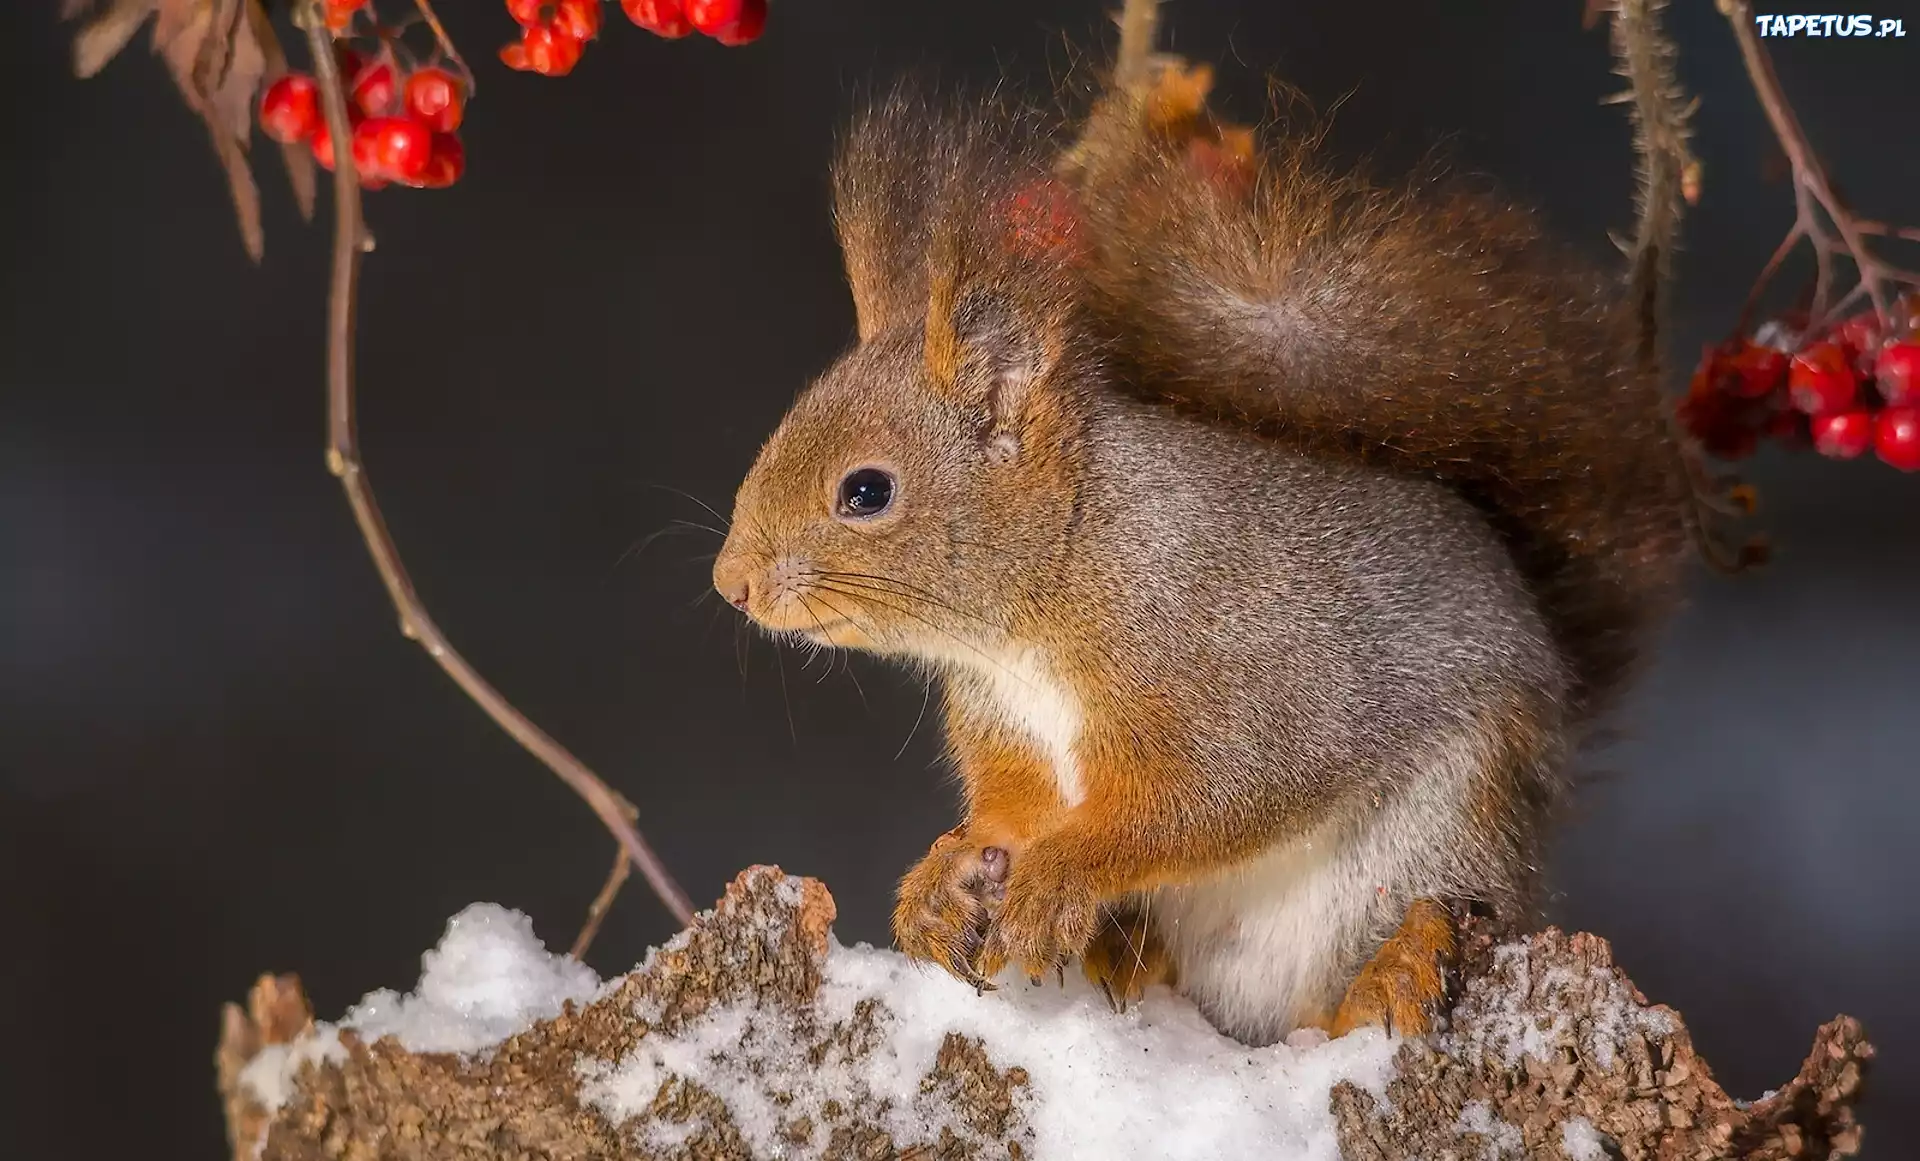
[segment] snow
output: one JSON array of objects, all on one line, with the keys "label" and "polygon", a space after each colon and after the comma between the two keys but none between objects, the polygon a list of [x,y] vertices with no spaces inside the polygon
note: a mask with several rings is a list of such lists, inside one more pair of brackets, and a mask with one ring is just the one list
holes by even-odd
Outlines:
[{"label": "snow", "polygon": [[336,1024],[318,1023],[312,1033],[291,1044],[267,1046],[246,1067],[239,1078],[269,1112],[283,1106],[301,1067],[310,1062],[345,1059],[338,1032],[350,1028],[368,1043],[391,1035],[409,1052],[482,1053],[539,1021],[559,1015],[565,1002],[588,1003],[601,991],[601,981],[589,967],[567,956],[549,954],[535,935],[529,917],[494,904],[476,902],[451,919],[437,947],[422,955],[422,973],[414,992],[404,996],[386,988],[368,994]]},{"label": "snow", "polygon": [[1575,1116],[1562,1124],[1562,1149],[1571,1161],[1607,1161],[1609,1154],[1603,1137],[1587,1118]]},{"label": "snow", "polygon": [[[674,1038],[648,1036],[619,1064],[582,1063],[583,1097],[617,1124],[646,1110],[671,1074],[694,1081],[723,1100],[756,1156],[797,1159],[819,1154],[827,1134],[815,1130],[809,1144],[795,1145],[780,1129],[803,1115],[820,1125],[825,1101],[861,1093],[889,1104],[887,1128],[897,1140],[937,1140],[943,1127],[970,1138],[968,1126],[942,1117],[943,1104],[920,1090],[949,1031],[980,1039],[995,1068],[1024,1067],[1031,1084],[1016,1091],[1036,1156],[1182,1159],[1254,1155],[1279,1161],[1338,1161],[1338,1147],[1328,1094],[1338,1080],[1353,1080],[1382,1099],[1397,1042],[1372,1029],[1331,1041],[1319,1033],[1296,1034],[1291,1043],[1251,1050],[1218,1034],[1191,1005],[1158,988],[1122,1016],[1111,1012],[1102,994],[1070,973],[1066,987],[1009,982],[985,997],[943,973],[912,964],[896,953],[831,942],[815,1013],[823,1026],[852,1019],[863,1000],[884,1006],[875,1041],[864,1053],[835,1052],[820,1062],[805,1061],[793,1038],[770,1034],[780,1017],[747,1003],[712,1009]],[[665,1150],[689,1128],[655,1122],[647,1126],[649,1145]],[[784,1099],[777,1106],[767,1095],[762,1076],[777,1077]]]},{"label": "snow", "polygon": [[[1529,953],[1525,945],[1511,944],[1496,948],[1494,967],[1488,978],[1510,979],[1513,985],[1467,995],[1459,1010],[1474,1015],[1469,1035],[1451,1038],[1451,1044],[1469,1060],[1491,1054],[1511,1070],[1525,1057],[1551,1063],[1558,1045],[1571,1033],[1585,1032],[1584,1037],[1575,1037],[1596,1066],[1604,1072],[1613,1068],[1618,1052],[1633,1035],[1663,1036],[1673,1033],[1672,1021],[1664,1012],[1637,1004],[1629,987],[1607,968],[1592,966],[1584,980],[1565,967],[1551,967],[1533,978]],[[1551,1010],[1551,1019],[1542,1024],[1538,1010]],[[1568,1026],[1576,1014],[1584,1028]],[[1535,1013],[1522,1009],[1530,997]]]},{"label": "snow", "polygon": [[541,1020],[558,1016],[567,1002],[586,1003],[598,993],[602,983],[592,969],[568,956],[549,954],[534,934],[529,917],[493,904],[473,904],[451,920],[438,947],[422,955],[423,972],[413,995],[401,996],[386,988],[369,994],[340,1023],[370,1042],[391,1034],[410,1052],[473,1053],[492,1047]]},{"label": "snow", "polygon": [[1454,1126],[1456,1132],[1480,1134],[1486,1145],[1482,1155],[1485,1161],[1501,1161],[1506,1158],[1519,1158],[1525,1155],[1524,1136],[1520,1128],[1496,1116],[1488,1102],[1473,1099],[1463,1106]]},{"label": "snow", "polygon": [[[1286,1043],[1252,1050],[1218,1034],[1190,1004],[1158,988],[1123,1015],[1111,1011],[1103,995],[1071,972],[1064,987],[1010,982],[988,995],[893,952],[830,941],[813,1028],[860,1027],[859,1013],[872,1012],[871,1034],[843,1038],[818,1061],[804,1055],[821,1035],[792,1035],[794,1015],[747,1002],[714,1006],[672,1038],[655,1031],[618,1063],[582,1058],[582,1098],[617,1124],[646,1111],[671,1075],[694,1081],[722,1099],[756,1157],[798,1160],[824,1151],[827,1100],[857,1101],[899,1140],[937,1141],[943,1129],[972,1140],[977,1132],[954,1116],[954,1103],[921,1088],[949,1031],[979,1039],[996,1069],[1025,1068],[1030,1083],[1014,1088],[1029,1155],[1167,1161],[1246,1155],[1279,1161],[1337,1161],[1339,1148],[1328,1096],[1336,1082],[1351,1079],[1383,1100],[1397,1041],[1371,1029],[1331,1041],[1322,1033],[1297,1033]],[[266,1048],[247,1066],[241,1080],[269,1112],[282,1108],[304,1063],[345,1058],[338,1033],[349,1028],[368,1041],[391,1035],[410,1051],[481,1054],[570,1002],[587,1003],[616,987],[570,957],[547,954],[524,914],[476,903],[451,920],[410,995],[374,991],[336,1024],[321,1024],[295,1043]],[[642,1131],[647,1144],[663,1150],[684,1142],[701,1126],[649,1121]],[[816,1128],[798,1145],[782,1130],[804,1115]]]}]

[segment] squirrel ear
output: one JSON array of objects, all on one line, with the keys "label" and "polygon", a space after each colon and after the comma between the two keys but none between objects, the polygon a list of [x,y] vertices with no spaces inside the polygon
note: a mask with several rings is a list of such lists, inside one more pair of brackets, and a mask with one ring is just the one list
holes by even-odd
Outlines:
[{"label": "squirrel ear", "polygon": [[929,298],[925,329],[925,366],[935,390],[986,417],[989,437],[1004,449],[1007,437],[1018,439],[1019,421],[1039,384],[1044,382],[1058,360],[1061,339],[1042,313],[1028,309],[1014,292],[969,284],[968,271],[953,247],[937,247],[929,276]]},{"label": "squirrel ear", "polygon": [[1028,315],[1009,295],[982,289],[942,291],[937,277],[926,327],[926,368],[936,390],[984,416],[990,438],[1005,449],[1008,436],[1017,440],[1022,417],[1038,386],[1046,379],[1056,360],[1057,345],[1043,321]]}]

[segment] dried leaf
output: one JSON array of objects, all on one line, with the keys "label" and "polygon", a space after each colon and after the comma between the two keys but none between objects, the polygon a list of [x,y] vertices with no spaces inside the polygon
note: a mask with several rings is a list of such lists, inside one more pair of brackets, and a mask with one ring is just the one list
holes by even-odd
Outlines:
[{"label": "dried leaf", "polygon": [[[281,146],[281,151],[295,199],[303,220],[311,222],[314,216],[317,182],[317,167],[311,150],[305,143],[295,143]],[[256,40],[262,48],[266,63],[265,72],[261,80],[263,86],[270,85],[290,71],[285,52],[272,28],[269,15],[259,0],[248,0],[248,16]]]},{"label": "dried leaf", "polygon": [[[96,74],[122,51],[135,33],[151,17],[156,0],[114,0],[107,11],[85,25],[75,37],[73,48],[73,65],[76,76],[85,79]],[[77,18],[95,6],[92,0],[63,0],[61,12],[63,19]]]},{"label": "dried leaf", "polygon": [[[247,253],[258,263],[265,251],[258,192],[248,161],[256,97],[269,74],[286,72],[285,56],[259,0],[61,0],[62,15],[72,19],[96,13],[75,37],[75,71],[83,77],[95,74],[122,50],[139,27],[153,17],[152,50],[165,61],[188,107],[205,122],[227,179]],[[303,216],[311,218],[315,181],[312,159],[286,152],[290,179]]]}]

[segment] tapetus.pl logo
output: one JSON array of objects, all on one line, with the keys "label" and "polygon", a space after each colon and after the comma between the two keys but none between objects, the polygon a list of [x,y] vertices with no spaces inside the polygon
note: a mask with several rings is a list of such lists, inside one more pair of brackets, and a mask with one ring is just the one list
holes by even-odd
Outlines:
[{"label": "tapetus.pl logo", "polygon": [[1869,14],[1761,14],[1755,16],[1757,30],[1761,37],[1829,37],[1874,38],[1902,37],[1906,35],[1903,18],[1875,17]]}]

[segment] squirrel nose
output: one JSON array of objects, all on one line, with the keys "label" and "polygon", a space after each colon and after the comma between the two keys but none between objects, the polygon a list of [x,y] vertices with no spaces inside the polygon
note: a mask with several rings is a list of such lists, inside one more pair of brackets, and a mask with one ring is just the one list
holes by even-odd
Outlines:
[{"label": "squirrel nose", "polygon": [[750,595],[749,566],[739,553],[726,550],[732,547],[729,543],[716,559],[713,574],[713,584],[720,595],[737,609],[746,610]]}]

